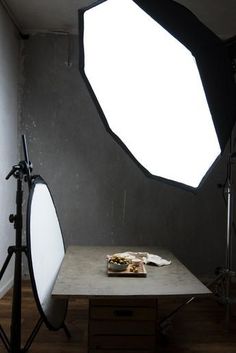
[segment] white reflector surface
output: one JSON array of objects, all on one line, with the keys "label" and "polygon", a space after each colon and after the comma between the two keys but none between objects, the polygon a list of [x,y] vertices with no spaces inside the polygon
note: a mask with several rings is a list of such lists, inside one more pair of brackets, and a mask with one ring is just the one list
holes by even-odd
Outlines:
[{"label": "white reflector surface", "polygon": [[29,250],[31,256],[29,258],[29,263],[35,285],[34,291],[36,291],[36,293],[40,307],[48,323],[55,329],[62,327],[67,309],[67,299],[56,300],[51,296],[52,290],[65,253],[63,239],[54,204],[49,190],[46,184],[38,179],[36,179],[34,188],[32,187],[30,191],[30,202],[28,205],[27,216],[27,231]]},{"label": "white reflector surface", "polygon": [[111,129],[123,142],[138,161],[142,165],[152,174],[186,184],[196,188],[205,174],[220,153],[220,149],[195,59],[187,48],[177,40],[132,1],[128,0],[109,0],[89,10],[84,14],[84,38],[85,72],[108,122]]}]

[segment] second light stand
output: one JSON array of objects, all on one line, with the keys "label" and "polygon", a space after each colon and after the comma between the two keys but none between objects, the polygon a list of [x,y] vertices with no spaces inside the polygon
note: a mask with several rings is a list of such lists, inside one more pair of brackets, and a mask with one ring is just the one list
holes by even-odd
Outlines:
[{"label": "second light stand", "polygon": [[225,192],[227,200],[227,221],[226,244],[225,263],[225,267],[217,267],[216,272],[217,278],[209,285],[215,285],[213,290],[218,299],[220,303],[224,304],[226,308],[226,315],[225,319],[226,325],[226,329],[230,328],[229,327],[230,314],[231,304],[236,303],[236,298],[231,297],[231,288],[232,278],[236,276],[236,272],[232,270],[232,236],[233,214],[233,199],[232,176],[232,164],[236,162],[236,153],[234,153],[229,155],[227,165],[227,177],[225,189]]},{"label": "second light stand", "polygon": [[[231,304],[236,303],[236,298],[231,296],[231,288],[232,278],[236,276],[236,272],[232,270],[232,235],[233,215],[233,201],[232,178],[232,164],[235,163],[236,165],[236,153],[230,153],[228,157],[227,164],[227,175],[226,182],[224,187],[224,191],[227,197],[227,208],[226,241],[225,263],[225,267],[217,267],[215,272],[216,276],[213,280],[207,283],[206,286],[213,290],[214,295],[221,304],[225,305],[225,327],[227,331],[229,329],[230,315]],[[159,324],[160,330],[164,334],[169,325],[173,317],[178,313],[180,309],[184,308],[186,305],[191,303],[196,297],[192,297],[180,305],[173,311],[161,320]]]}]

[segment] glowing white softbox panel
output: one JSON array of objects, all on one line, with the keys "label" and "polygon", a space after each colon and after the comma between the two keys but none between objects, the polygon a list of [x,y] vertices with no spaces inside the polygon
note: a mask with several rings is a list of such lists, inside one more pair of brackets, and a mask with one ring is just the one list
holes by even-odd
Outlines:
[{"label": "glowing white softbox panel", "polygon": [[195,60],[190,51],[148,15],[131,0],[109,0],[89,9],[84,14],[84,35],[83,39],[84,57],[84,71],[104,114],[110,128],[126,146],[131,153],[142,166],[153,175],[172,180],[194,187],[198,186],[211,165],[220,153],[220,148],[198,69]]}]

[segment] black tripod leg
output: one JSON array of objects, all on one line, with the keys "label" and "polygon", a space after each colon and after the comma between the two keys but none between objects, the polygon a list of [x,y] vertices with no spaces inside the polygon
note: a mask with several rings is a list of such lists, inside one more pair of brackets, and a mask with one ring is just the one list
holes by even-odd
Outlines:
[{"label": "black tripod leg", "polygon": [[225,275],[224,272],[219,272],[221,273],[217,273],[217,274],[216,278],[215,278],[207,283],[206,285],[208,288],[215,284],[216,282],[222,280],[220,281],[224,280]]},{"label": "black tripod leg", "polygon": [[10,352],[10,344],[9,340],[2,327],[1,326],[0,324],[0,337],[7,351]]},{"label": "black tripod leg", "polygon": [[69,340],[71,337],[70,331],[69,330],[65,323],[64,323],[62,327],[63,328],[66,335]]},{"label": "black tripod leg", "polygon": [[[10,261],[14,251],[13,248],[14,247],[9,247],[8,250],[8,254],[0,272],[0,280],[1,280]],[[8,352],[10,352],[10,343],[8,338],[6,334],[1,325],[0,326],[0,338],[2,341],[4,345]]]},{"label": "black tripod leg", "polygon": [[2,279],[3,275],[4,274],[7,267],[10,261],[14,251],[13,247],[9,247],[8,252],[8,254],[4,263],[0,272],[0,280]]},{"label": "black tripod leg", "polygon": [[159,325],[161,332],[165,330],[165,328],[169,326],[170,324],[171,319],[179,312],[179,310],[186,306],[186,305],[191,303],[195,298],[196,297],[192,297],[185,302],[180,305],[173,311],[165,317],[160,321]]},{"label": "black tripod leg", "polygon": [[31,345],[39,330],[40,329],[43,322],[43,320],[41,317],[36,324],[32,332],[27,340],[25,345],[23,349],[22,348],[22,353],[24,353],[28,351]]}]

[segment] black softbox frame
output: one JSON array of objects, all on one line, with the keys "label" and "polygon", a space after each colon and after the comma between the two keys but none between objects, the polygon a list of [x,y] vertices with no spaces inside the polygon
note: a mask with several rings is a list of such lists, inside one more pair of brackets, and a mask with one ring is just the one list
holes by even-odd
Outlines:
[{"label": "black softbox frame", "polygon": [[[195,58],[203,85],[219,143],[223,152],[229,139],[236,120],[236,87],[234,79],[233,66],[226,43],[201,22],[192,12],[182,5],[172,0],[132,0],[187,48]],[[146,175],[153,177],[145,168],[143,168],[119,138],[113,132],[110,128],[105,116],[93,90],[84,72],[84,47],[83,42],[84,20],[84,12],[95,6],[110,0],[96,1],[93,5],[79,10],[79,68],[104,124],[107,130],[121,145],[126,151],[144,171]],[[161,176],[156,178],[164,180]]]},{"label": "black softbox frame", "polygon": [[218,138],[221,149],[223,151],[232,131],[236,118],[236,88],[234,80],[232,63],[229,56],[228,49],[224,42],[210,30],[189,10],[175,1],[167,0],[133,0],[139,6],[164,28],[183,44],[187,48],[189,49],[196,60],[199,71],[205,92]]}]

